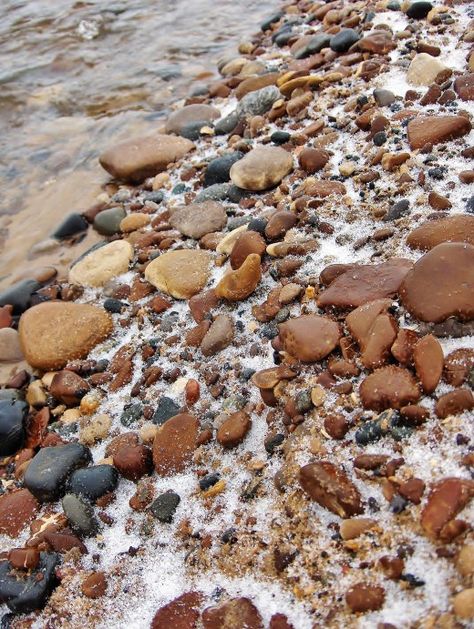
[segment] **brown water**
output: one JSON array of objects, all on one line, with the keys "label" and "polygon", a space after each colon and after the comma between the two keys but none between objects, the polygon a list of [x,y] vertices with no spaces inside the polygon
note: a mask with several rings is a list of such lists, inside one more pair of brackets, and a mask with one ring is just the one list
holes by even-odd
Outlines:
[{"label": "brown water", "polygon": [[64,214],[85,209],[93,202],[107,178],[98,165],[97,154],[107,145],[116,140],[158,127],[173,101],[188,95],[201,84],[208,82],[215,76],[215,62],[225,51],[236,50],[238,42],[256,30],[259,24],[278,4],[275,0],[219,0],[88,0],[0,0],[0,289],[38,267],[53,263],[63,270],[94,237],[91,233],[86,242],[68,248],[62,247],[39,254],[31,251],[32,246],[47,239]]}]

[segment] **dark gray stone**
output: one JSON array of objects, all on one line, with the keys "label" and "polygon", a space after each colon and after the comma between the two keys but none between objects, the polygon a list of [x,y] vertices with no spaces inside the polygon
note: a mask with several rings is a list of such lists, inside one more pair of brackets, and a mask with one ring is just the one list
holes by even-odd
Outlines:
[{"label": "dark gray stone", "polygon": [[2,400],[0,403],[0,456],[8,456],[13,454],[22,447],[25,435],[24,422],[28,413],[28,403],[17,400]]},{"label": "dark gray stone", "polygon": [[150,507],[150,510],[154,517],[163,523],[171,523],[176,510],[181,500],[179,495],[172,491],[169,491],[158,496],[153,502]]},{"label": "dark gray stone", "polygon": [[207,167],[204,179],[204,185],[208,187],[216,184],[228,182],[230,177],[230,170],[233,164],[244,156],[242,152],[236,151],[211,160]]},{"label": "dark gray stone", "polygon": [[53,233],[52,237],[59,240],[71,237],[87,230],[89,224],[85,218],[79,213],[71,213],[66,217]]},{"label": "dark gray stone", "polygon": [[316,35],[304,46],[295,53],[295,58],[299,59],[303,59],[313,54],[320,52],[324,48],[326,48],[330,46],[331,37],[325,33],[321,33]]},{"label": "dark gray stone", "polygon": [[395,102],[396,98],[394,94],[390,91],[385,89],[375,89],[373,93],[374,98],[376,102],[379,106],[388,106]]},{"label": "dark gray stone", "polygon": [[386,222],[396,220],[401,217],[407,215],[410,211],[410,205],[408,199],[402,199],[394,204],[394,205],[390,207],[383,219]]},{"label": "dark gray stone", "polygon": [[192,121],[185,125],[181,130],[179,134],[181,136],[192,141],[198,140],[201,136],[201,129],[204,127],[212,127],[211,123],[207,121]]},{"label": "dark gray stone", "polygon": [[171,398],[164,396],[160,399],[152,420],[154,424],[160,425],[164,424],[168,419],[177,415],[180,410],[180,406],[174,402]]},{"label": "dark gray stone", "polygon": [[98,465],[76,470],[71,474],[68,485],[68,491],[73,494],[85,496],[89,500],[94,501],[102,496],[115,490],[119,480],[119,474],[115,467],[108,465]]},{"label": "dark gray stone", "polygon": [[229,183],[225,183],[221,184],[214,184],[204,189],[196,195],[195,203],[199,203],[203,202],[207,200],[226,200],[228,192],[230,185]]},{"label": "dark gray stone", "polygon": [[73,530],[84,536],[91,536],[96,534],[99,529],[99,525],[97,519],[95,518],[93,508],[81,497],[71,493],[65,495],[62,501],[62,506],[65,514]]},{"label": "dark gray stone", "polygon": [[241,117],[241,113],[236,110],[229,114],[225,117],[217,121],[214,127],[215,133],[218,135],[224,135],[228,134],[235,129]]},{"label": "dark gray stone", "polygon": [[40,288],[41,284],[35,280],[29,279],[19,281],[4,291],[0,293],[0,306],[9,305],[13,305],[13,315],[21,315],[30,305],[32,294]]},{"label": "dark gray stone", "polygon": [[41,552],[39,564],[36,569],[23,575],[18,572],[12,571],[10,563],[5,560],[0,562],[0,604],[6,604],[10,610],[16,613],[28,613],[43,607],[50,593],[57,583],[55,569],[59,562],[59,556],[54,553]]},{"label": "dark gray stone", "polygon": [[240,116],[245,115],[255,116],[256,115],[261,115],[270,110],[274,102],[281,98],[281,93],[278,87],[271,85],[249,93],[242,98],[237,108],[237,112]]},{"label": "dark gray stone", "polygon": [[433,7],[432,3],[425,1],[421,1],[412,3],[406,12],[407,17],[414,19],[422,19],[426,18],[426,17]]},{"label": "dark gray stone", "polygon": [[359,33],[355,29],[347,28],[342,30],[331,38],[330,43],[330,48],[334,51],[339,53],[343,53],[347,51],[350,47],[360,39]]},{"label": "dark gray stone", "polygon": [[95,218],[93,224],[94,229],[101,235],[110,236],[120,232],[120,223],[126,215],[126,213],[124,209],[120,207],[114,207],[100,212]]}]

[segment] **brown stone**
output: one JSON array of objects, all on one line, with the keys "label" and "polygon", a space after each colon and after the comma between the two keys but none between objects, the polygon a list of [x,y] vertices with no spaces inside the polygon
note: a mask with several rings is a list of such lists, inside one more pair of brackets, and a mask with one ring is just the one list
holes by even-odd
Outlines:
[{"label": "brown stone", "polygon": [[264,625],[261,617],[255,605],[247,598],[242,597],[232,599],[216,607],[209,607],[204,610],[202,616],[202,621],[204,629],[235,629],[239,628],[252,629],[264,629]]},{"label": "brown stone", "polygon": [[35,497],[26,489],[21,489],[0,495],[0,533],[13,537],[18,536],[28,522],[32,520],[39,508],[39,504]]},{"label": "brown stone", "polygon": [[362,364],[368,369],[373,369],[386,363],[390,354],[391,347],[396,338],[398,330],[398,326],[394,317],[387,313],[382,313],[377,316],[365,340],[364,347],[361,357]]},{"label": "brown stone", "polygon": [[410,372],[403,368],[392,366],[389,366],[378,369],[367,377],[360,385],[360,395],[362,403],[364,407],[379,412],[389,408],[398,409],[408,404],[416,402],[420,396],[419,388]]},{"label": "brown stone", "polygon": [[180,135],[184,128],[189,124],[195,122],[201,122],[205,125],[220,117],[220,111],[211,105],[201,104],[190,104],[179,109],[170,114],[165,125],[165,130],[167,134],[175,134]]},{"label": "brown stone", "polygon": [[107,587],[107,583],[105,575],[103,572],[94,572],[86,577],[82,582],[81,586],[81,590],[84,595],[88,598],[95,599],[99,598],[105,594]]},{"label": "brown stone", "polygon": [[138,445],[139,441],[138,433],[132,432],[126,432],[113,438],[107,445],[105,451],[105,457],[114,457],[121,448]]},{"label": "brown stone", "polygon": [[391,348],[391,352],[398,362],[404,365],[410,365],[413,361],[413,349],[419,338],[415,331],[407,328],[403,328],[398,331],[397,337]]},{"label": "brown stone", "polygon": [[229,301],[239,301],[248,297],[256,288],[261,278],[261,257],[257,254],[250,254],[239,268],[228,272],[224,275],[215,288],[216,295]]},{"label": "brown stone", "polygon": [[198,592],[186,592],[162,607],[156,612],[151,624],[151,629],[195,629],[200,616],[200,606],[202,602],[202,595]]},{"label": "brown stone", "polygon": [[350,427],[350,426],[346,419],[343,415],[337,414],[331,414],[324,419],[324,428],[329,435],[334,439],[340,440],[344,438]]},{"label": "brown stone", "polygon": [[190,414],[184,413],[177,415],[166,421],[156,435],[154,440],[153,451],[153,459],[156,471],[161,476],[165,476],[184,471],[192,459],[196,444],[198,432],[198,420]]},{"label": "brown stone", "polygon": [[428,394],[432,393],[436,388],[441,377],[444,360],[444,354],[440,343],[437,338],[430,334],[425,336],[418,340],[413,349],[413,358],[417,375],[422,385],[424,392]]},{"label": "brown stone", "polygon": [[299,317],[289,320],[279,326],[279,332],[281,341],[285,350],[294,357],[304,362],[313,362],[318,361],[330,354],[337,344],[341,335],[341,332],[338,324],[330,319],[316,315],[304,315]]},{"label": "brown stone", "polygon": [[397,43],[393,40],[390,32],[383,30],[374,30],[357,42],[358,49],[365,52],[384,55],[397,48]]},{"label": "brown stone", "polygon": [[331,195],[341,196],[346,194],[347,191],[345,186],[341,182],[328,180],[311,181],[307,180],[304,185],[304,191],[307,195],[319,198],[325,198]]},{"label": "brown stone", "polygon": [[136,444],[138,445],[123,446],[113,455],[113,463],[121,475],[129,480],[135,481],[150,473],[153,468],[151,450],[142,444]]},{"label": "brown stone", "polygon": [[436,210],[439,211],[450,209],[452,206],[451,202],[445,197],[433,191],[428,194],[428,202],[431,207]]},{"label": "brown stone", "polygon": [[50,390],[51,395],[60,401],[69,406],[77,405],[85,394],[90,390],[89,384],[77,374],[71,371],[63,370],[54,375],[51,383]]},{"label": "brown stone", "polygon": [[272,616],[270,620],[269,629],[295,629],[294,625],[290,624],[285,614],[277,613]]},{"label": "brown stone", "polygon": [[409,121],[407,129],[408,133],[408,139],[412,150],[416,149],[420,149],[429,144],[433,145],[461,137],[470,132],[471,128],[471,124],[467,118],[457,115],[439,116],[419,116]]},{"label": "brown stone", "polygon": [[16,548],[8,551],[8,560],[13,567],[20,570],[31,570],[37,567],[40,560],[40,552],[35,548]]},{"label": "brown stone", "polygon": [[245,261],[248,255],[252,254],[256,254],[260,256],[264,255],[266,247],[266,243],[259,233],[251,230],[248,230],[239,235],[232,249],[230,257],[230,265],[233,270],[240,268]]},{"label": "brown stone", "polygon": [[309,147],[305,147],[301,152],[298,157],[300,167],[308,174],[313,174],[322,169],[326,165],[330,158],[328,151],[321,149],[317,149]]},{"label": "brown stone", "polygon": [[188,303],[191,313],[195,321],[198,323],[202,322],[207,315],[218,305],[220,301],[213,288],[208,290],[201,292],[191,297]]},{"label": "brown stone", "polygon": [[468,321],[474,317],[474,246],[462,243],[443,243],[435,247],[419,259],[405,277],[400,288],[400,297],[403,304],[412,315],[423,321],[438,323],[454,315],[464,321]]},{"label": "brown stone", "polygon": [[207,251],[184,249],[167,252],[154,259],[147,267],[145,271],[145,277],[152,285],[177,299],[188,299],[202,290],[207,282],[210,274],[211,256]]},{"label": "brown stone", "polygon": [[201,203],[196,203],[180,207],[172,211],[169,221],[170,225],[181,232],[184,235],[194,239],[199,239],[207,234],[221,230],[226,224],[227,220],[227,216],[223,205],[213,200],[209,200]]},{"label": "brown stone", "polygon": [[452,477],[441,480],[435,483],[431,490],[426,504],[421,514],[421,525],[427,536],[436,539],[445,525],[454,518],[468,503],[474,495],[474,481]]},{"label": "brown stone", "polygon": [[280,147],[264,146],[260,146],[253,149],[242,158],[233,164],[230,170],[230,177],[232,182],[237,186],[246,190],[259,191],[266,190],[274,187],[279,184],[286,175],[290,173],[293,168],[293,162],[291,154]]},{"label": "brown stone", "polygon": [[474,397],[470,389],[460,388],[445,394],[439,398],[435,406],[435,413],[439,418],[443,419],[451,415],[456,415],[462,413],[462,412],[471,410],[474,406]]},{"label": "brown stone", "polygon": [[374,611],[379,609],[383,606],[385,599],[385,591],[383,587],[364,582],[361,582],[354,585],[346,592],[345,599],[348,606],[352,612],[356,613],[361,612]]},{"label": "brown stone", "polygon": [[460,348],[452,352],[445,358],[444,365],[443,379],[449,384],[456,387],[461,386],[466,380],[474,369],[474,349],[466,348]]},{"label": "brown stone", "polygon": [[401,416],[405,418],[410,423],[414,425],[420,425],[426,421],[430,414],[428,409],[422,406],[418,405],[409,405],[401,407],[400,412]]},{"label": "brown stone", "polygon": [[420,504],[425,488],[425,484],[423,480],[416,478],[412,478],[407,481],[403,482],[398,488],[398,492],[401,496],[405,498],[414,504]]},{"label": "brown stone", "polygon": [[242,99],[245,95],[249,93],[263,88],[271,85],[275,85],[277,80],[279,76],[279,73],[273,72],[254,77],[250,77],[241,82],[235,90],[235,95],[238,100]]},{"label": "brown stone", "polygon": [[242,411],[239,411],[232,414],[222,423],[217,432],[217,440],[224,448],[233,448],[239,445],[243,441],[251,426],[251,420],[248,414]]},{"label": "brown stone", "polygon": [[474,73],[470,73],[456,78],[454,82],[454,89],[457,94],[461,100],[468,101],[474,100]]},{"label": "brown stone", "polygon": [[413,249],[428,250],[442,243],[449,242],[465,242],[474,245],[474,217],[467,214],[455,214],[447,217],[428,221],[417,228],[411,231],[407,237],[407,245]]},{"label": "brown stone", "polygon": [[351,335],[357,342],[362,350],[365,348],[369,339],[370,332],[378,316],[389,308],[392,304],[392,299],[378,299],[364,304],[356,308],[345,317],[346,325]]},{"label": "brown stone", "polygon": [[265,229],[265,234],[268,239],[273,240],[279,239],[283,237],[289,229],[291,229],[297,222],[297,216],[292,212],[286,210],[282,210],[274,213],[270,218]]},{"label": "brown stone", "polygon": [[230,316],[225,314],[221,314],[216,317],[205,334],[200,345],[201,345],[201,350],[204,356],[211,356],[221,351],[230,345],[234,337],[234,327],[233,322]]}]

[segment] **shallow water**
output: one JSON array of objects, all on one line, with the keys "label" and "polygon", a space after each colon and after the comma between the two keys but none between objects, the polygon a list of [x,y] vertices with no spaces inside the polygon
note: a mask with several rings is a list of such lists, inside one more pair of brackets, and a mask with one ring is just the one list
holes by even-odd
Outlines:
[{"label": "shallow water", "polygon": [[215,61],[226,51],[236,49],[238,43],[257,29],[261,20],[277,6],[276,0],[221,0],[217,2],[205,0],[1,0],[0,12],[0,289],[27,274],[31,268],[53,263],[64,269],[83,246],[31,254],[31,247],[47,238],[62,217],[72,211],[83,211],[93,202],[107,178],[98,165],[97,154],[109,143],[136,133],[157,128],[172,102],[189,94],[215,77]]}]

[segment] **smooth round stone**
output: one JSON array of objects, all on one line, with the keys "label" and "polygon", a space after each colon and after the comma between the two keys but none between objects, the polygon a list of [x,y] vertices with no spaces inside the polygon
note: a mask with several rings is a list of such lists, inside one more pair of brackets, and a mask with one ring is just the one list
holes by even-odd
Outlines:
[{"label": "smooth round stone", "polygon": [[241,118],[243,114],[240,110],[235,110],[224,117],[218,120],[214,126],[215,133],[218,135],[225,135],[231,132],[235,129]]},{"label": "smooth round stone", "polygon": [[115,490],[119,480],[119,474],[115,467],[108,465],[98,465],[76,470],[71,474],[68,485],[68,492],[73,494],[85,496],[89,500],[94,501],[102,496]]},{"label": "smooth round stone", "polygon": [[71,237],[87,230],[89,225],[85,218],[80,213],[71,213],[63,220],[50,237],[60,240]]},{"label": "smooth round stone", "polygon": [[205,173],[204,184],[207,187],[212,185],[229,181],[230,177],[230,170],[233,164],[244,156],[242,152],[236,151],[212,160],[208,165]]},{"label": "smooth round stone", "polygon": [[474,217],[463,214],[454,214],[447,217],[428,221],[410,232],[407,237],[407,243],[410,248],[422,250],[429,250],[438,245],[445,242],[465,242],[474,245]]},{"label": "smooth round stone", "polygon": [[18,331],[12,328],[6,327],[0,329],[0,362],[18,362],[24,359],[20,344]]},{"label": "smooth round stone", "polygon": [[0,495],[0,534],[15,537],[22,531],[26,524],[32,520],[39,509],[39,504],[34,496],[26,489],[20,489]]},{"label": "smooth round stone", "polygon": [[202,203],[195,203],[180,207],[173,211],[169,220],[172,227],[179,230],[182,234],[191,238],[198,239],[207,234],[221,230],[227,224],[227,215],[223,206],[219,203],[215,201],[207,201]]},{"label": "smooth round stone", "polygon": [[237,108],[237,113],[241,115],[245,114],[246,115],[253,116],[262,115],[271,109],[274,102],[281,98],[280,89],[273,85],[269,85],[258,90],[250,92],[241,99]]},{"label": "smooth round stone", "polygon": [[199,592],[186,592],[158,609],[151,623],[150,629],[164,629],[173,627],[175,629],[192,629],[196,627],[201,614],[200,609],[202,602],[202,594]]},{"label": "smooth round stone", "polygon": [[330,43],[330,48],[334,51],[340,53],[346,52],[348,49],[360,39],[359,33],[355,30],[350,28],[343,29],[331,38]]},{"label": "smooth round stone", "polygon": [[240,100],[247,94],[261,89],[270,85],[275,85],[279,75],[278,71],[257,76],[249,77],[240,83],[235,90],[235,97]]},{"label": "smooth round stone", "polygon": [[183,472],[190,463],[191,463],[194,451],[197,446],[198,426],[198,420],[193,416],[187,413],[183,413],[169,419],[156,434],[153,446],[153,460],[157,473],[161,476],[167,476],[176,473]]},{"label": "smooth round stone", "polygon": [[228,196],[228,192],[230,187],[231,187],[229,183],[223,183],[219,184],[213,184],[204,189],[199,192],[195,199],[195,203],[201,203],[208,200],[213,200],[217,201],[226,200]]},{"label": "smooth round stone", "polygon": [[80,304],[69,302],[45,302],[29,309],[22,315],[19,325],[20,341],[25,358],[30,365],[39,369],[48,370],[54,370],[64,367],[68,361],[84,357],[94,347],[105,339],[112,332],[113,324],[111,317],[104,309],[87,304]]},{"label": "smooth round stone", "polygon": [[20,314],[26,310],[29,306],[32,294],[40,288],[41,284],[35,280],[23,280],[14,284],[4,291],[0,293],[0,306],[10,305],[13,306],[13,314],[16,315]]},{"label": "smooth round stone", "polygon": [[229,346],[234,337],[234,327],[232,319],[228,315],[220,314],[215,318],[201,343],[201,350],[204,356],[210,356],[215,354]]},{"label": "smooth round stone", "polygon": [[42,448],[31,461],[25,472],[24,483],[28,490],[41,502],[50,502],[56,500],[63,493],[67,480],[74,470],[87,464],[91,459],[91,454],[89,449],[79,443],[68,443],[70,444]]},{"label": "smooth round stone", "polygon": [[[140,229],[144,227],[150,223],[150,216],[146,214],[137,212],[128,215],[121,221],[120,226],[120,230],[125,233],[129,233]],[[161,203],[162,198],[160,198]]]},{"label": "smooth round stone", "polygon": [[74,530],[84,536],[91,536],[98,532],[99,526],[98,522],[94,515],[93,508],[80,497],[70,493],[65,495],[62,501],[62,506],[65,514],[73,530]]},{"label": "smooth round stone", "polygon": [[409,144],[412,150],[422,148],[428,144],[436,144],[461,137],[469,133],[472,127],[470,121],[463,116],[437,115],[439,116],[419,116],[409,121],[407,128]]},{"label": "smooth round stone", "polygon": [[208,252],[200,250],[178,250],[162,254],[148,265],[145,271],[145,279],[160,290],[178,299],[188,299],[202,290],[209,279],[212,258]]},{"label": "smooth round stone", "polygon": [[163,523],[171,523],[177,508],[181,500],[179,495],[171,490],[158,496],[153,502],[150,507],[150,510],[154,517]]},{"label": "smooth round stone", "polygon": [[407,72],[407,81],[413,85],[422,86],[430,86],[435,81],[436,77],[441,71],[446,69],[446,66],[436,58],[426,53],[418,53],[412,60]]},{"label": "smooth round stone", "polygon": [[215,607],[209,607],[203,610],[202,618],[204,629],[220,629],[229,628],[262,629],[264,626],[262,619],[258,610],[250,599],[242,597],[238,598],[233,598]]},{"label": "smooth round stone", "polygon": [[296,358],[305,362],[313,362],[321,360],[329,354],[336,346],[341,335],[339,325],[335,322],[325,317],[314,315],[304,315],[280,324],[279,329],[279,333],[284,349],[290,354]]},{"label": "smooth round stone", "polygon": [[291,137],[291,134],[287,132],[283,131],[276,131],[270,136],[270,140],[275,144],[279,146],[284,144],[290,141]]},{"label": "smooth round stone", "polygon": [[416,403],[420,396],[420,391],[416,382],[411,373],[406,369],[400,367],[388,366],[376,370],[363,381],[360,386],[360,395],[362,403],[365,408],[380,412],[388,408],[398,409],[410,404]]},{"label": "smooth round stone", "polygon": [[134,251],[132,245],[124,240],[117,240],[95,250],[91,252],[74,265],[70,270],[68,279],[71,284],[96,287],[104,286],[108,281],[128,271],[129,263],[133,259]]},{"label": "smooth round stone", "polygon": [[430,2],[424,1],[418,1],[420,2],[415,2],[411,4],[408,8],[406,12],[407,17],[414,19],[424,19],[428,14],[432,10],[433,6]]},{"label": "smooth round stone", "polygon": [[211,123],[207,123],[206,121],[194,121],[196,122],[191,122],[184,126],[180,132],[180,136],[192,141],[198,140],[201,136],[206,135],[206,129],[211,128]]},{"label": "smooth round stone", "polygon": [[373,95],[376,102],[379,106],[388,106],[395,102],[396,98],[394,94],[390,91],[382,88],[374,89]]},{"label": "smooth round stone", "polygon": [[8,456],[13,454],[22,447],[25,435],[24,426],[24,422],[28,413],[28,404],[22,401],[14,400],[10,401],[6,400],[0,400],[0,456]]},{"label": "smooth round stone", "polygon": [[303,59],[313,54],[320,52],[324,48],[329,47],[331,41],[331,37],[324,33],[320,33],[311,38],[307,44],[298,49],[294,56],[297,59]]},{"label": "smooth round stone", "polygon": [[172,113],[168,118],[165,127],[166,133],[173,133],[177,135],[181,135],[183,130],[192,123],[200,122],[203,126],[219,118],[220,114],[219,110],[209,105],[201,104],[190,104]]},{"label": "smooth round stone", "polygon": [[406,309],[415,317],[423,321],[437,323],[441,322],[449,317],[454,316],[464,321],[469,321],[474,318],[474,245],[459,243],[443,243],[433,248],[419,259],[405,277],[400,288],[400,298]]},{"label": "smooth round stone", "polygon": [[276,186],[281,182],[284,177],[292,171],[293,167],[293,162],[292,155],[280,147],[267,147],[256,148],[247,153],[245,157],[234,164],[230,171],[231,180],[238,187],[246,190],[257,191],[267,190]]},{"label": "smooth round stone", "polygon": [[100,234],[106,236],[110,236],[120,232],[120,225],[122,220],[126,217],[126,213],[124,209],[120,207],[114,207],[100,212],[95,218],[93,224],[94,229]]}]

